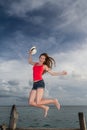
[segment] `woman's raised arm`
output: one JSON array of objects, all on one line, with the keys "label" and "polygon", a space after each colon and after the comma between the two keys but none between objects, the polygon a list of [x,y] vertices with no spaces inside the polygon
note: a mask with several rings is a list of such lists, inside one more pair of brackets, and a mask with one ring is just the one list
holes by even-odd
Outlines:
[{"label": "woman's raised arm", "polygon": [[34,61],[33,63],[31,51],[29,51],[28,63],[32,65],[36,64],[35,63]]}]

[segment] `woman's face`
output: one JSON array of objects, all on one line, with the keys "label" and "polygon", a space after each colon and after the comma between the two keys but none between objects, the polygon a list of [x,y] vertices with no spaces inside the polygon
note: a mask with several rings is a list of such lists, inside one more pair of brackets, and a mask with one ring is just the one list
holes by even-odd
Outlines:
[{"label": "woman's face", "polygon": [[43,63],[45,62],[46,57],[43,55],[41,55],[39,59],[40,62]]}]

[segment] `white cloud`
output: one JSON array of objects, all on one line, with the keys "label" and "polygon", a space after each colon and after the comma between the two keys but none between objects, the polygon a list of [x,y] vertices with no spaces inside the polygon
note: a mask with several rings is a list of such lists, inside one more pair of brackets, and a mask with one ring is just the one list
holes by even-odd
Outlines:
[{"label": "white cloud", "polygon": [[22,79],[20,78],[26,77],[27,79],[27,75],[25,75],[29,73],[26,73],[28,68],[28,65],[27,65],[20,61],[14,60],[11,60],[7,61],[2,61],[2,63],[0,63],[0,70],[1,74],[0,78],[4,77],[2,78],[4,78],[5,74],[7,79],[10,78],[8,79],[12,78],[11,79],[13,78],[18,79]]},{"label": "white cloud", "polygon": [[[61,53],[57,54],[57,53],[53,56],[56,58],[58,66],[58,67],[61,71],[63,69],[68,71],[68,74],[72,76],[72,78],[78,79],[81,80],[87,80],[87,63],[86,59],[87,55],[87,46],[85,43],[84,46],[81,47],[76,49],[77,50],[72,51],[68,51],[65,53]],[[86,41],[85,42],[86,44]]]},{"label": "white cloud", "polygon": [[0,89],[1,91],[0,93],[5,95],[8,95],[20,97],[28,97],[28,93],[29,93],[31,87],[33,86],[30,86],[29,81],[29,80],[32,81],[31,73],[29,65],[24,63],[20,61],[15,60],[11,60],[9,61],[4,61],[0,63],[0,87],[1,85]]},{"label": "white cloud", "polygon": [[[83,101],[84,104],[86,104],[86,95],[85,93],[87,89],[86,90],[87,82],[87,62],[85,58],[87,57],[87,48],[86,44],[80,48],[79,48],[74,51],[68,51],[65,53],[56,53],[51,57],[54,57],[57,63],[55,68],[52,69],[55,71],[60,71],[65,70],[69,73],[68,74],[67,76],[63,76],[53,77],[47,74],[43,76],[44,79],[46,83],[46,89],[45,96],[48,97],[57,97],[63,104],[67,104],[67,101],[72,104],[76,98],[76,104],[81,103],[81,101]],[[9,91],[13,92],[10,94],[18,96],[18,94],[21,98],[21,96],[28,97],[28,93],[32,87],[32,84],[28,81],[32,82],[32,66],[29,65],[22,61],[14,60],[11,60],[7,61],[1,61],[0,64],[0,78],[1,86],[0,90],[4,90],[4,94],[10,95]],[[76,88],[79,92],[79,90],[83,89],[82,93],[85,95],[85,99],[82,95],[79,100],[79,95],[76,94]],[[12,82],[13,84],[15,86],[12,86]],[[86,43],[86,41],[84,42]],[[82,100],[80,99],[82,98]]]},{"label": "white cloud", "polygon": [[68,74],[67,76],[63,76],[53,77],[46,75],[45,80],[48,81],[46,87],[48,88],[49,94],[52,97],[57,97],[62,104],[68,104],[73,105],[71,104],[77,105],[81,105],[79,104],[86,105],[87,103],[87,93],[86,95],[87,87],[87,59],[86,61],[87,53],[87,44],[86,46],[87,41],[85,41],[84,45],[77,49],[73,51],[68,51],[65,53],[57,53],[53,55],[56,61],[56,68],[55,66],[54,71],[59,71],[66,70]]},{"label": "white cloud", "polygon": [[59,28],[61,32],[64,33],[73,33],[71,32],[77,33],[75,32],[79,33],[83,33],[81,32],[87,33],[87,29],[86,31],[87,25],[87,4],[85,4],[86,2],[86,0],[83,1],[79,0],[72,2],[74,1],[68,1],[68,0],[66,1],[62,0],[61,2],[60,0],[57,2],[58,1],[54,2],[56,1],[52,2],[54,3],[59,7],[57,8],[62,9],[61,13],[57,15],[56,20],[54,20],[54,26],[53,26],[55,31],[57,31]]}]

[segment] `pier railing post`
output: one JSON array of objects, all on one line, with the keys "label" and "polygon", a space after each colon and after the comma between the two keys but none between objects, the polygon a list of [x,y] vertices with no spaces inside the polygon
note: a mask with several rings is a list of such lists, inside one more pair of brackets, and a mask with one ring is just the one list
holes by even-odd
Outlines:
[{"label": "pier railing post", "polygon": [[17,121],[18,117],[18,113],[16,109],[16,107],[17,106],[13,105],[11,110],[9,123],[9,129],[11,130],[15,130],[16,128]]},{"label": "pier railing post", "polygon": [[3,125],[0,125],[1,130],[6,130],[7,127],[6,124],[1,124]]},{"label": "pier railing post", "polygon": [[79,112],[78,114],[79,118],[80,130],[86,130],[86,123],[85,118],[83,112]]}]

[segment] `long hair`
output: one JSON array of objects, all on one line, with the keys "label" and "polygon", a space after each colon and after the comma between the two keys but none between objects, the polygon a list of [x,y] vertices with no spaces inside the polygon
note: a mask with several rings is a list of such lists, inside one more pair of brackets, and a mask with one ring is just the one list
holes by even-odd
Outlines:
[{"label": "long hair", "polygon": [[[39,57],[40,59],[41,56],[45,56],[45,62],[43,64],[48,66],[48,68],[52,69],[53,65],[57,64],[56,63],[54,59],[51,57],[47,55],[49,54],[45,53],[42,53]],[[42,72],[45,73],[47,71]]]}]

